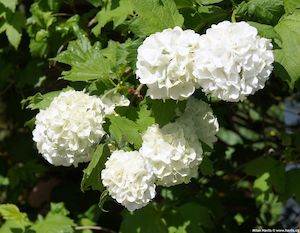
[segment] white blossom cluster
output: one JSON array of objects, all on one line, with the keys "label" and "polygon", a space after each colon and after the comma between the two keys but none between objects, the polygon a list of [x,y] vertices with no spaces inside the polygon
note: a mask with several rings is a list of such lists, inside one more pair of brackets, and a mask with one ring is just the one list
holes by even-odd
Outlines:
[{"label": "white blossom cluster", "polygon": [[78,163],[90,161],[91,155],[105,133],[102,126],[106,114],[112,113],[115,106],[130,104],[122,98],[117,96],[117,99],[111,100],[107,96],[103,101],[98,97],[90,96],[82,91],[69,90],[61,93],[56,97],[53,100],[48,108],[39,112],[36,117],[36,126],[33,132],[33,140],[36,142],[39,153],[50,163],[57,166],[69,166],[73,165],[77,167]]},{"label": "white blossom cluster", "polygon": [[137,61],[136,68],[137,66],[136,74],[142,84],[147,84],[148,88],[148,95],[153,99],[168,99],[170,98],[176,100],[184,99],[192,95],[198,86],[195,78],[193,75],[193,53],[199,46],[198,40],[200,36],[191,30],[187,30],[183,31],[180,27],[176,27],[173,29],[167,29],[149,36],[138,49]]},{"label": "white blossom cluster", "polygon": [[163,186],[171,186],[183,183],[189,183],[192,178],[198,176],[198,166],[202,159],[202,147],[200,142],[190,129],[176,122],[174,123],[169,123],[160,129],[158,125],[154,125],[149,127],[143,136],[143,143],[140,152],[150,163],[157,180],[156,183]]},{"label": "white blossom cluster", "polygon": [[102,182],[109,192],[111,196],[124,206],[131,211],[145,206],[155,195],[155,185],[159,185],[167,187],[184,183],[189,183],[191,179],[198,177],[198,169],[203,157],[202,145],[201,141],[212,147],[216,139],[215,135],[219,128],[217,120],[208,104],[200,100],[194,98],[190,98],[187,103],[186,109],[175,122],[169,123],[161,128],[156,124],[150,125],[142,137],[143,142],[139,152],[135,151],[131,152],[119,151],[115,151],[105,164],[105,168],[101,174]]},{"label": "white blossom cluster", "polygon": [[154,198],[156,193],[155,190],[154,178],[152,170],[149,163],[141,156],[139,152],[135,151],[126,152],[122,150],[114,151],[106,162],[105,164],[106,168],[102,170],[101,175],[103,185],[106,187],[111,197],[131,211],[141,208],[148,204],[149,201]]},{"label": "white blossom cluster", "polygon": [[148,85],[148,90],[147,94],[153,99],[165,99],[169,98],[177,100],[184,99],[192,95],[196,88],[200,87],[205,93],[223,100],[235,102],[243,100],[247,96],[254,93],[258,90],[263,88],[271,73],[273,68],[272,64],[274,60],[272,48],[271,40],[259,37],[256,29],[245,22],[232,23],[225,21],[213,26],[205,34],[200,36],[191,30],[183,30],[178,27],[171,29],[167,29],[149,36],[138,49],[137,64],[137,69],[136,74],[141,83]]},{"label": "white blossom cluster", "polygon": [[271,73],[273,68],[272,64],[274,59],[272,48],[271,40],[259,37],[255,28],[244,22],[232,23],[226,21],[212,26],[200,39],[200,47],[195,56],[194,71],[193,73],[197,78],[201,87],[204,92],[220,99],[227,101],[236,102],[245,99],[246,96],[253,94],[258,90],[263,88]]},{"label": "white blossom cluster", "polygon": [[205,102],[192,97],[188,99],[186,107],[184,112],[181,116],[177,121],[179,122],[187,128],[189,128],[194,131],[199,140],[207,145],[213,149],[213,145],[217,140],[216,134],[219,130],[219,125],[217,119],[214,115],[212,110],[209,105]]}]

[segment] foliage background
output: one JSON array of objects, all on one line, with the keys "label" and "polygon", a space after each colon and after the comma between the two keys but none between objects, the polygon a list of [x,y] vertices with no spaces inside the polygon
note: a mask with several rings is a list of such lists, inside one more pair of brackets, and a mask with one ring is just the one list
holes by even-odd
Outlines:
[{"label": "foliage background", "polygon": [[[300,66],[300,0],[143,0],[0,0],[0,175],[0,232],[54,233],[63,232],[94,232],[82,226],[96,226],[104,232],[141,233],[157,233],[248,232],[254,227],[295,228],[299,221],[299,209],[293,200],[300,202],[300,173],[299,160],[300,142],[298,113]],[[226,103],[206,98],[199,90],[195,95],[210,102],[222,128],[218,135],[219,139],[210,155],[206,157],[200,167],[199,178],[186,185],[157,189],[158,194],[154,202],[146,207],[131,214],[115,202],[106,198],[99,181],[99,171],[108,153],[105,147],[99,146],[88,168],[85,163],[77,168],[53,167],[39,156],[32,141],[31,129],[34,125],[34,116],[38,110],[47,107],[58,91],[69,86],[95,94],[101,94],[105,90],[113,88],[129,97],[132,103],[130,109],[118,108],[120,117],[108,119],[106,128],[113,136],[118,145],[139,146],[139,133],[155,121],[161,125],[173,120],[176,106],[182,107],[185,102],[163,101],[144,99],[146,88],[142,89],[139,96],[134,93],[139,84],[134,75],[137,48],[147,35],[177,25],[203,33],[212,24],[223,20],[250,21],[258,30],[260,35],[273,40],[275,55],[275,69],[265,88],[241,103]]]}]

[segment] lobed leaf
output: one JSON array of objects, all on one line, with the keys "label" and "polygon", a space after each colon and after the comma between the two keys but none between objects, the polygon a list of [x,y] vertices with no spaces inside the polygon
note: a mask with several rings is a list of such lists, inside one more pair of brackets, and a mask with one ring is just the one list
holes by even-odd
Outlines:
[{"label": "lobed leaf", "polygon": [[123,145],[127,142],[131,144],[133,144],[136,149],[140,148],[142,144],[142,139],[140,134],[138,125],[133,121],[126,118],[127,117],[120,116],[116,116],[112,115],[108,117],[111,123],[109,127],[109,131],[112,137],[116,140],[119,145]]},{"label": "lobed leaf", "polygon": [[146,36],[151,34],[162,30],[168,28],[172,28],[176,26],[183,26],[184,19],[177,9],[176,5],[173,0],[149,0],[145,1],[141,0],[133,0],[132,3],[134,11],[138,16],[133,21],[130,25],[130,29],[138,36]]},{"label": "lobed leaf", "polygon": [[288,83],[292,89],[295,83],[300,77],[300,60],[297,58],[300,53],[300,29],[299,31],[300,25],[300,10],[296,10],[292,15],[285,16],[274,29],[278,33],[282,40],[282,49],[275,49],[275,60],[278,64],[275,64],[275,73],[282,79],[288,82]]}]

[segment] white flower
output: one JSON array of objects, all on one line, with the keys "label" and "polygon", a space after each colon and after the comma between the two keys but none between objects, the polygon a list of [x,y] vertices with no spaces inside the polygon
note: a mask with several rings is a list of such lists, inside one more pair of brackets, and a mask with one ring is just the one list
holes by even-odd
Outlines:
[{"label": "white flower", "polygon": [[110,114],[114,112],[115,107],[120,106],[129,106],[130,102],[125,96],[121,95],[118,93],[109,93],[109,91],[105,93],[104,93],[101,99],[105,107],[105,112],[106,114]]},{"label": "white flower", "polygon": [[154,198],[156,193],[155,190],[154,177],[150,166],[146,160],[136,151],[126,152],[122,150],[113,152],[105,164],[105,169],[102,170],[101,175],[102,183],[107,189],[112,198],[113,198],[124,206],[130,211],[134,211],[147,205],[150,200]]},{"label": "white flower", "polygon": [[194,131],[194,132],[200,140],[212,148],[214,143],[217,141],[216,133],[219,131],[219,126],[217,118],[213,114],[213,112],[209,105],[203,101],[197,99],[193,97],[188,99],[186,107],[184,112],[181,116],[177,121]]},{"label": "white flower", "polygon": [[202,149],[201,144],[196,136],[192,132],[189,127],[185,127],[178,123],[169,123],[161,129],[155,124],[148,128],[143,136],[143,143],[139,153],[149,161],[152,166],[153,171],[157,179],[156,183],[159,185],[168,186],[184,183],[189,183],[191,178],[198,176],[198,166],[202,159]]},{"label": "white flower", "polygon": [[153,34],[148,37],[138,49],[137,61],[136,68],[137,66],[136,74],[142,84],[147,84],[148,88],[147,94],[153,99],[184,99],[192,95],[195,90],[198,86],[192,73],[193,63],[193,56],[194,52],[199,46],[198,41],[200,36],[191,30],[183,30],[176,26],[174,29],[165,29],[164,31]]},{"label": "white flower", "polygon": [[232,23],[225,21],[215,25],[207,30],[206,34],[201,36],[199,41],[200,47],[195,54],[195,60],[193,73],[202,89],[205,93],[226,101],[236,102],[245,99],[246,96],[253,94],[258,90],[263,88],[271,73],[273,68],[272,64],[274,59],[272,48],[271,40],[259,37],[256,29],[245,22]]},{"label": "white flower", "polygon": [[70,90],[62,93],[55,97],[48,108],[39,112],[36,117],[36,126],[33,132],[33,139],[37,144],[38,152],[50,163],[57,166],[61,165],[66,166],[72,165],[76,166],[81,162],[88,162],[91,158],[91,154],[105,133],[102,127],[104,120],[104,105],[100,98],[94,96],[90,96],[81,91]]}]

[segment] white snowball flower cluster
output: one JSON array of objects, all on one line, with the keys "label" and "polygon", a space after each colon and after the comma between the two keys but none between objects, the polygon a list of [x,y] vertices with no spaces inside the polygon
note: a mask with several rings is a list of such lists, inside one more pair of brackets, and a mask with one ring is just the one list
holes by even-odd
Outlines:
[{"label": "white snowball flower cluster", "polygon": [[202,159],[202,149],[201,144],[195,134],[188,128],[176,122],[174,123],[170,123],[166,125],[161,129],[155,124],[149,127],[143,136],[143,143],[140,152],[150,163],[157,180],[156,184],[164,186],[170,186],[183,183],[189,183],[191,178],[198,176],[198,167]]},{"label": "white snowball flower cluster", "polygon": [[73,165],[76,166],[82,162],[87,162],[91,159],[91,155],[105,133],[102,127],[105,115],[108,111],[109,108],[111,113],[113,110],[110,104],[108,107],[100,98],[94,96],[90,96],[82,91],[69,90],[61,93],[56,97],[53,100],[48,108],[39,112],[36,117],[36,126],[33,132],[33,139],[37,144],[37,149],[48,162],[57,166],[69,166]]},{"label": "white snowball flower cluster", "polygon": [[136,151],[126,152],[122,150],[113,152],[105,164],[105,169],[102,170],[101,175],[102,180],[103,184],[107,189],[112,198],[113,198],[127,208],[129,211],[133,211],[137,209],[141,208],[148,204],[149,201],[154,198],[156,193],[155,190],[154,177],[150,166],[146,160]]},{"label": "white snowball flower cluster", "polygon": [[182,100],[192,95],[196,88],[201,87],[205,93],[226,101],[237,102],[245,99],[248,95],[253,94],[258,90],[263,88],[273,69],[274,56],[273,54],[271,40],[259,37],[256,29],[245,22],[232,23],[227,21],[216,24],[207,30],[206,34],[200,36],[192,30],[183,30],[177,27],[153,34],[148,37],[138,49],[137,64],[136,74],[142,84],[146,84],[148,88],[147,94],[153,99],[167,99]]},{"label": "white snowball flower cluster", "polygon": [[192,95],[198,86],[192,72],[193,64],[193,53],[199,46],[199,35],[192,30],[183,30],[176,26],[174,29],[167,29],[161,32],[158,32],[149,36],[138,49],[137,61],[136,66],[137,67],[136,74],[142,84],[147,84],[148,88],[147,94],[153,99],[168,99],[170,98],[176,100],[184,99]]},{"label": "white snowball flower cluster", "polygon": [[232,23],[227,21],[223,21],[207,30],[206,34],[201,36],[199,43],[200,47],[195,54],[195,61],[193,71],[194,76],[198,79],[199,84],[205,93],[226,101],[236,102],[245,99],[246,96],[253,94],[258,90],[263,88],[271,73],[273,68],[272,64],[274,59],[272,48],[271,40],[259,37],[256,29],[245,22]]},{"label": "white snowball flower cluster", "polygon": [[209,105],[205,102],[192,97],[188,99],[186,107],[184,112],[181,116],[177,121],[194,131],[198,138],[200,140],[212,148],[213,148],[213,145],[217,140],[216,134],[219,130],[219,125],[217,119],[214,115],[212,110]]}]

